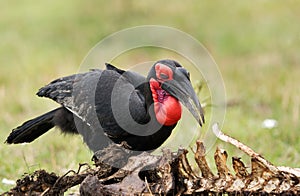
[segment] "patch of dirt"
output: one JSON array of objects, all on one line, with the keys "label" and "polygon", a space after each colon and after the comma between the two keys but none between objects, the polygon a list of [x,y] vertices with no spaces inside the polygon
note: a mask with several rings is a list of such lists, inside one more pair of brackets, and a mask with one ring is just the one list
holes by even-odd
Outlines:
[{"label": "patch of dirt", "polygon": [[[95,154],[93,158],[95,164],[92,166],[85,164],[79,165],[78,171],[71,170],[62,176],[42,170],[35,171],[33,174],[27,174],[17,181],[17,185],[8,192],[2,195],[61,195],[69,188],[80,184],[80,195],[129,195],[136,194],[151,195],[156,194],[187,195],[196,195],[200,194],[209,195],[300,195],[300,169],[284,167],[278,167],[269,162],[260,155],[247,146],[221,132],[217,127],[213,127],[214,131],[220,139],[235,146],[247,154],[251,157],[251,166],[246,166],[239,157],[232,157],[233,174],[227,164],[228,155],[225,150],[217,147],[214,156],[216,167],[218,172],[215,175],[211,170],[207,162],[205,155],[205,147],[201,141],[197,141],[196,151],[194,152],[194,157],[200,171],[198,173],[193,170],[187,158],[188,151],[180,148],[177,152],[173,153],[168,150],[164,150],[162,156],[155,156],[145,152],[138,155],[129,154],[124,150],[117,146],[111,146]],[[121,160],[112,155],[114,161],[118,160],[119,169],[106,164],[113,151],[114,155],[124,158]]]}]

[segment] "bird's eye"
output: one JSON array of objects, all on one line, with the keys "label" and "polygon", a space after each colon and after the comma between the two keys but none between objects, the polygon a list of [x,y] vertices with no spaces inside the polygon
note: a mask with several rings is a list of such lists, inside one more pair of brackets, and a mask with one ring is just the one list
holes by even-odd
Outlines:
[{"label": "bird's eye", "polygon": [[168,79],[170,77],[168,75],[164,73],[160,73],[160,79]]}]

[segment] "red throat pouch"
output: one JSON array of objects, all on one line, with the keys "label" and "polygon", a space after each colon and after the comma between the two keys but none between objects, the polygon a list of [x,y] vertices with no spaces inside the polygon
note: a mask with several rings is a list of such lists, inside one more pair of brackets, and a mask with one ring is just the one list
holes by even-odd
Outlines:
[{"label": "red throat pouch", "polygon": [[157,121],[161,124],[166,126],[170,126],[176,124],[179,120],[181,117],[182,110],[180,102],[176,98],[172,96],[160,87],[160,83],[154,79],[152,79],[154,78],[150,79],[150,88],[151,90],[154,103],[154,110],[156,117]]}]

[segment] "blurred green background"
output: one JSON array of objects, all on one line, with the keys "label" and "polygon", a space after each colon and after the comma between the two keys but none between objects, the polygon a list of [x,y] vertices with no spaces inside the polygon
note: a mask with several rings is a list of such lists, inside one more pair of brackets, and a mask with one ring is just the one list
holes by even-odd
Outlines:
[{"label": "blurred green background", "polygon": [[[1,183],[2,178],[17,179],[25,172],[31,172],[41,168],[61,174],[70,169],[77,169],[78,162],[89,162],[92,154],[83,144],[80,137],[63,136],[56,130],[48,133],[29,145],[16,145],[8,146],[3,143],[11,130],[22,122],[57,106],[53,101],[36,97],[35,93],[41,87],[56,78],[78,72],[81,61],[87,53],[98,41],[114,32],[130,27],[149,24],[164,25],[180,29],[196,38],[207,48],[220,68],[226,88],[228,106],[223,131],[245,143],[277,165],[286,165],[299,168],[300,156],[300,124],[299,120],[300,110],[300,54],[300,23],[300,2],[296,1],[189,1],[96,1],[87,3],[79,0],[53,1],[0,1],[1,10],[0,15],[0,122],[0,193],[11,187]],[[247,156],[229,145],[219,141],[216,144],[227,149],[230,156],[242,156],[247,161]],[[271,129],[262,128],[261,124],[265,118],[275,118],[278,122],[278,127]],[[138,55],[138,61],[151,58],[153,53]]]}]

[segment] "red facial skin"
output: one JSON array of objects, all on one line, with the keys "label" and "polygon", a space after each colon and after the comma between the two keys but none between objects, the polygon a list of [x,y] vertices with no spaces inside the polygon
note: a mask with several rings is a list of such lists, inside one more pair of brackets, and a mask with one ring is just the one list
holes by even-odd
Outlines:
[{"label": "red facial skin", "polygon": [[157,121],[161,124],[166,126],[170,126],[176,124],[179,120],[181,117],[182,110],[180,102],[174,97],[161,88],[161,83],[165,82],[164,81],[173,79],[173,73],[171,69],[165,65],[161,64],[157,64],[155,67],[156,72],[157,80],[156,80],[152,78],[150,80],[150,88],[151,90],[154,103],[154,110],[156,117]]},{"label": "red facial skin", "polygon": [[[159,64],[159,63],[155,65],[155,68],[156,76],[159,82],[163,82],[168,80],[172,80],[173,78],[173,71],[168,66],[161,64]],[[163,78],[163,76],[167,77],[168,78]]]}]

